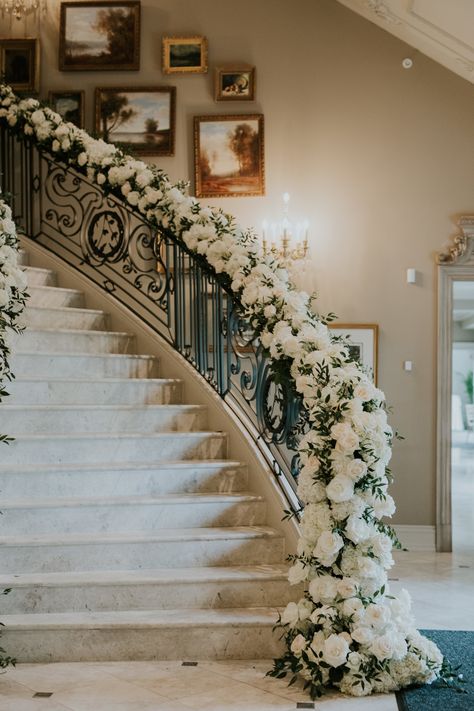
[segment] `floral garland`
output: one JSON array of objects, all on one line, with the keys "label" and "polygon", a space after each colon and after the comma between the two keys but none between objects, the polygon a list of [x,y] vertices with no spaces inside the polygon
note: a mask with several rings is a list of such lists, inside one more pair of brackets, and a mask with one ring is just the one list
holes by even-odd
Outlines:
[{"label": "floral garland", "polygon": [[[15,225],[9,205],[0,196],[0,402],[8,394],[3,385],[4,380],[13,380],[9,362],[10,350],[8,342],[8,331],[18,333],[22,330],[19,321],[27,298],[26,287],[26,274],[18,267],[18,244]],[[4,649],[0,646],[0,668],[5,668],[10,665],[15,665],[16,660],[7,654]],[[0,442],[8,443],[12,438],[4,434],[0,434]],[[11,589],[4,589],[1,594],[8,594]]]},{"label": "floral garland", "polygon": [[271,675],[282,676],[289,672],[303,677],[314,698],[326,687],[337,687],[344,693],[359,696],[442,679],[446,669],[440,649],[416,630],[410,611],[410,597],[405,590],[396,597],[389,595],[386,570],[393,564],[391,550],[397,536],[381,518],[394,514],[395,505],[387,490],[391,477],[388,467],[393,433],[387,422],[384,397],[361,367],[352,361],[345,343],[332,337],[324,320],[311,312],[308,294],[296,292],[283,265],[271,255],[264,255],[255,235],[236,226],[224,212],[204,207],[186,193],[186,183],[172,185],[163,171],[124,154],[118,147],[94,139],[34,99],[20,99],[4,84],[0,88],[0,119],[20,136],[27,137],[59,160],[86,174],[89,180],[118,196],[137,209],[152,225],[168,229],[192,252],[203,257],[236,296],[277,369],[284,374],[301,396],[309,429],[298,444],[301,467],[298,478],[298,494],[304,506],[301,521],[301,535],[289,574],[290,584],[305,583],[306,591],[299,602],[289,602],[279,621],[288,649],[275,663]]}]

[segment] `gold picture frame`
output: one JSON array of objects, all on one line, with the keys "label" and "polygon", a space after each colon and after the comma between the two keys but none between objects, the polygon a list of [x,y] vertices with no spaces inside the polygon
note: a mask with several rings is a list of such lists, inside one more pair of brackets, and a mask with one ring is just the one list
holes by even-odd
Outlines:
[{"label": "gold picture frame", "polygon": [[378,379],[378,324],[357,324],[333,322],[328,325],[333,334],[339,336],[347,336],[350,342],[349,347],[353,358],[372,371],[373,375],[374,384],[377,385]]},{"label": "gold picture frame", "polygon": [[214,91],[215,101],[254,101],[255,97],[255,67],[247,64],[229,64],[221,66],[215,68],[215,76]]},{"label": "gold picture frame", "polygon": [[152,87],[113,87],[95,88],[95,129],[106,141],[126,146],[138,155],[153,155],[170,156],[174,155],[175,139],[175,121],[176,89],[172,86],[156,86]]},{"label": "gold picture frame", "polygon": [[261,196],[265,194],[264,145],[264,114],[250,114],[238,115],[210,115],[194,117],[194,145],[195,193],[197,197],[234,197]]},{"label": "gold picture frame", "polygon": [[162,69],[165,74],[178,73],[206,73],[208,69],[208,43],[205,37],[198,35],[191,36],[164,36],[162,39]]},{"label": "gold picture frame", "polygon": [[39,41],[35,38],[25,38],[21,39],[2,38],[0,41],[0,73],[3,77],[5,83],[10,85],[14,91],[21,92],[34,91],[38,91],[39,87]]},{"label": "gold picture frame", "polygon": [[61,2],[60,13],[59,48],[59,70],[64,71],[103,71],[108,70],[135,71],[140,69],[140,0],[80,0],[73,2]]},{"label": "gold picture frame", "polygon": [[74,124],[79,128],[84,128],[85,98],[85,90],[80,90],[76,91],[72,90],[51,90],[48,94],[48,101],[54,111],[60,114],[64,121],[68,121]]}]

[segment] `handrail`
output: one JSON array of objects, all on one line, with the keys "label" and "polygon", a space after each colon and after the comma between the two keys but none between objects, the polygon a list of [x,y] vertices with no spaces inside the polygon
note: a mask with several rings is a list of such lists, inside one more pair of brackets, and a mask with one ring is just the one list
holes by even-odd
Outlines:
[{"label": "handrail", "polygon": [[[245,314],[245,306],[231,288],[229,276],[217,272],[203,256],[194,253],[175,231],[140,214],[119,191],[108,191],[71,166],[53,156],[49,149],[1,123],[0,128],[0,187],[11,194],[15,219],[27,236],[63,259],[130,309],[178,351],[222,397],[249,433],[281,485],[292,512],[298,512],[301,506],[296,493],[296,477],[298,470],[298,440],[304,428],[300,395],[296,391],[291,379],[278,372]],[[217,221],[223,225],[229,220],[221,213],[217,213]]]}]

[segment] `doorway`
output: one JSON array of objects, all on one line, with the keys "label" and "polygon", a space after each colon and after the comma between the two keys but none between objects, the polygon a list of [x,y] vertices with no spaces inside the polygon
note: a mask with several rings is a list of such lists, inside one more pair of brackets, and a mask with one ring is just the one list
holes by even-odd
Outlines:
[{"label": "doorway", "polygon": [[438,551],[474,552],[474,217],[463,217],[460,221],[461,235],[456,237],[453,246],[438,258],[438,357],[437,380],[437,505],[436,542]]}]

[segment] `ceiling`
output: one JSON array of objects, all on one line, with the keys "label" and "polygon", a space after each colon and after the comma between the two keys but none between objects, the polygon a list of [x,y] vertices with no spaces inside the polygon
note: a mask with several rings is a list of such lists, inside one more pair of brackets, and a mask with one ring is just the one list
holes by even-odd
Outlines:
[{"label": "ceiling", "polygon": [[337,0],[342,4],[366,18],[472,83],[474,83],[474,0]]}]

